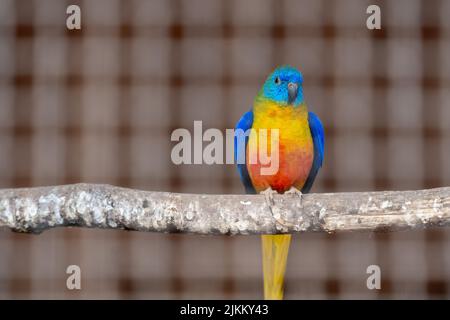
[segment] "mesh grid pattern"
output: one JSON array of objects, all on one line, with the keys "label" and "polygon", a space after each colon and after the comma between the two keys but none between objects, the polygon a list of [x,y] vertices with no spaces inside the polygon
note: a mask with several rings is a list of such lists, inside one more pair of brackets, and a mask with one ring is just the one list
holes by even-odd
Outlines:
[{"label": "mesh grid pattern", "polygon": [[[243,112],[249,108],[262,81],[275,66],[285,63],[298,67],[304,73],[306,102],[321,118],[326,127],[325,165],[314,186],[314,192],[418,189],[450,185],[450,168],[446,165],[450,156],[450,19],[450,0],[375,1],[382,9],[382,30],[370,31],[365,28],[366,7],[374,1],[346,0],[251,0],[244,1],[208,0],[115,0],[69,1],[82,7],[82,31],[68,31],[65,27],[67,0],[0,0],[0,187],[18,187],[85,182],[106,183],[149,190],[204,193],[243,193],[233,165],[174,166],[170,160],[172,130],[180,127],[192,129],[194,120],[202,120],[204,128],[232,128]],[[259,237],[208,237],[71,229],[55,229],[38,236],[0,232],[0,298],[261,298],[262,292]],[[449,298],[450,264],[450,232],[445,229],[383,234],[296,235],[291,248],[286,281],[286,298]],[[82,268],[82,291],[66,290],[66,266],[76,264]],[[382,290],[369,291],[366,287],[366,267],[372,264],[380,265],[382,273]]]}]

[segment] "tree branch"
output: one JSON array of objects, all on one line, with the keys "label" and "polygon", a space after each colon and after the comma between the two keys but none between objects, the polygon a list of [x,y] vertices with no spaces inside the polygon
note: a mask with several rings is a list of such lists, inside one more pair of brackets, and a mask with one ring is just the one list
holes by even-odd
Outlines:
[{"label": "tree branch", "polygon": [[320,231],[328,232],[343,231],[366,231],[412,229],[434,226],[450,226],[450,188],[444,188],[414,191],[397,191],[303,195],[302,202],[297,195],[274,195],[274,205],[269,206],[262,195],[206,195],[140,191],[104,185],[86,184],[76,184],[63,186],[0,190],[0,227],[9,228],[15,231],[38,233],[53,227],[67,226],[164,232],[178,232],[204,234],[266,234]]}]

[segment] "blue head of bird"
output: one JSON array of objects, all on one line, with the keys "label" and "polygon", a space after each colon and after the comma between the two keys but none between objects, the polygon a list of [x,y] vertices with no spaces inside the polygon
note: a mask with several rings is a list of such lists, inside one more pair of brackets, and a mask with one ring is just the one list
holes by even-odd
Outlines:
[{"label": "blue head of bird", "polygon": [[267,99],[272,100],[283,105],[296,107],[303,103],[303,76],[298,70],[290,66],[281,66],[273,71],[266,80],[259,94],[261,96]]}]

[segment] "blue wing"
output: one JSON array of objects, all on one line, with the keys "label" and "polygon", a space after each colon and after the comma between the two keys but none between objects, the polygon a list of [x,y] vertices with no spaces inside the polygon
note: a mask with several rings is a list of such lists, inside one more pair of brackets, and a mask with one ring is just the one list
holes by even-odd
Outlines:
[{"label": "blue wing", "polygon": [[302,193],[308,193],[310,190],[313,184],[317,174],[322,165],[324,157],[324,129],[322,124],[319,118],[313,113],[309,112],[308,116],[308,120],[313,141],[314,147],[314,157],[312,167],[308,177],[302,189]]},{"label": "blue wing", "polygon": [[246,158],[246,148],[248,141],[248,135],[245,136],[245,143],[239,143],[240,139],[238,139],[238,128],[245,132],[252,127],[253,121],[253,114],[252,109],[243,115],[236,125],[235,131],[234,144],[234,151],[235,161],[237,164],[237,169],[241,180],[245,187],[246,193],[251,194],[255,194],[256,192],[252,184],[246,165],[245,156]]}]

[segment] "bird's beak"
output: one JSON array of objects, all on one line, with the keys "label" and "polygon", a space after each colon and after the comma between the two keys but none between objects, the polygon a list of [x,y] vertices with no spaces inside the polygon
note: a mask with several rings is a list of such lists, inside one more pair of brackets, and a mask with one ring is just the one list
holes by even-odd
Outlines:
[{"label": "bird's beak", "polygon": [[298,92],[298,86],[296,83],[292,83],[292,82],[288,84],[288,100],[289,104],[291,104],[296,100]]}]

